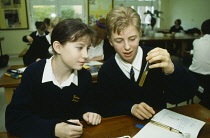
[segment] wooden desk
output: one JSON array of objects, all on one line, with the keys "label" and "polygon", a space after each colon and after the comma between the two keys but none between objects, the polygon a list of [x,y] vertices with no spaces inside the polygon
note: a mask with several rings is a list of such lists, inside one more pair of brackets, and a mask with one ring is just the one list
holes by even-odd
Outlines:
[{"label": "wooden desk", "polygon": [[[5,88],[5,92],[6,100],[7,104],[10,103],[13,93],[14,89],[20,84],[21,79],[17,79],[7,76],[3,74],[0,79],[0,87],[4,87]],[[24,67],[24,65],[12,65],[14,66],[10,66],[9,69],[16,69]]]},{"label": "wooden desk", "polygon": [[[128,135],[132,137],[141,129],[134,126],[137,124],[145,125],[150,120],[145,120],[143,121],[131,116],[123,115],[124,116],[119,116],[107,118],[103,118],[101,124],[97,126],[92,126],[88,125],[83,122],[82,122],[85,127],[83,130],[83,134],[82,134],[81,138],[114,138],[122,136]],[[210,117],[210,110],[209,110],[202,106],[198,104],[193,104],[189,105],[179,107],[171,108],[170,109],[170,110],[198,119],[207,123],[203,126],[198,135],[198,138],[210,138],[210,122],[206,122],[208,121],[205,119]],[[5,132],[0,132],[0,137],[7,138],[17,138],[15,137],[10,135],[9,133]]]},{"label": "wooden desk", "polygon": [[[5,89],[5,91],[6,101],[8,105],[11,101],[11,100],[13,93],[14,89],[20,84],[21,79],[17,79],[7,76],[3,74],[0,79],[0,87],[4,87]],[[24,65],[13,65],[8,68],[10,69],[16,69],[24,67]],[[97,75],[93,75],[92,78],[93,83],[96,83],[97,81]]]},{"label": "wooden desk", "polygon": [[162,37],[146,36],[142,36],[140,39],[140,46],[144,45],[147,46],[147,45],[152,46],[150,45],[157,47],[159,47],[164,46],[161,48],[163,48],[167,49],[169,45],[167,44],[170,42],[181,42],[182,46],[181,51],[181,56],[183,56],[185,50],[188,45],[188,43],[191,43],[192,45],[193,40],[199,38],[200,36],[184,35],[185,36],[173,37],[166,36]]}]

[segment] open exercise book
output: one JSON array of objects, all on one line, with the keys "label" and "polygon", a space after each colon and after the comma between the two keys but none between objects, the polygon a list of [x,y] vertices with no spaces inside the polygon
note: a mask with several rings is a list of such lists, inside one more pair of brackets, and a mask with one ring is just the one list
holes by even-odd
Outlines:
[{"label": "open exercise book", "polygon": [[199,132],[205,123],[205,122],[186,116],[166,109],[163,109],[154,116],[149,123],[148,123],[132,138],[197,138]]}]

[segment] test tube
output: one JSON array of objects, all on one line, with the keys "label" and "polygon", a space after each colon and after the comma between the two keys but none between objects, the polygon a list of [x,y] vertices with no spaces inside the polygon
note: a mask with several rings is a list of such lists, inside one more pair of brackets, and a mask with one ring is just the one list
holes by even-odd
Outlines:
[{"label": "test tube", "polygon": [[139,86],[142,87],[143,85],[149,70],[149,65],[152,64],[147,62],[143,73],[139,82]]}]

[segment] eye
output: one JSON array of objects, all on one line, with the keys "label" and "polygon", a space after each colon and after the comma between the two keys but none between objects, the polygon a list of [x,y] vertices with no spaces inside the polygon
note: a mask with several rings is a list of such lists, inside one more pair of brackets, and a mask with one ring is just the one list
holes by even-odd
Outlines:
[{"label": "eye", "polygon": [[130,38],[130,41],[135,41],[137,39],[133,37],[134,38]]},{"label": "eye", "polygon": [[121,43],[123,41],[121,40],[115,40],[116,43]]},{"label": "eye", "polygon": [[82,50],[84,48],[82,47],[77,47],[77,49]]}]

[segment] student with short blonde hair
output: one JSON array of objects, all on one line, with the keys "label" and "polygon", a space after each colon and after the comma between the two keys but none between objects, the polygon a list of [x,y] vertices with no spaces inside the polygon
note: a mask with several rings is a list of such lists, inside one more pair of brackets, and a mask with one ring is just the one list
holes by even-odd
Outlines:
[{"label": "student with short blonde hair", "polygon": [[[140,36],[140,18],[136,11],[130,7],[116,7],[107,14],[106,21],[109,42],[114,48],[117,53],[103,64],[98,73],[98,88],[97,95],[99,100],[98,102],[98,106],[101,111],[101,115],[105,117],[120,115],[132,115],[142,120],[151,118],[155,114],[155,110],[166,108],[166,102],[174,104],[188,100],[194,96],[196,91],[195,80],[189,73],[187,70],[173,63],[167,50],[160,48],[154,48],[142,46],[139,46]],[[147,65],[148,65],[149,70],[144,83],[139,83],[143,73]]]}]

